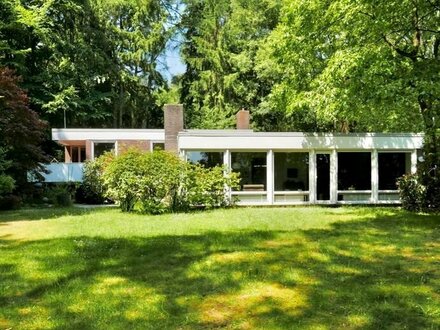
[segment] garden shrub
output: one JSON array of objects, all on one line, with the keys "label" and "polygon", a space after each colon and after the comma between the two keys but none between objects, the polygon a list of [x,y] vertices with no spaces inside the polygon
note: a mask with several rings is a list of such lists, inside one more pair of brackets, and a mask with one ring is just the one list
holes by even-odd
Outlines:
[{"label": "garden shrub", "polygon": [[0,210],[16,210],[20,208],[22,203],[22,199],[18,196],[14,195],[6,195],[1,197],[0,198]]},{"label": "garden shrub", "polygon": [[106,195],[106,188],[104,183],[103,176],[104,168],[111,162],[114,157],[113,153],[108,152],[102,155],[94,160],[90,160],[85,162],[83,172],[83,181],[76,191],[75,200],[80,203],[93,204],[103,204],[107,200]]},{"label": "garden shrub", "polygon": [[57,206],[64,207],[68,207],[73,204],[72,197],[74,194],[76,188],[74,184],[70,184],[57,184],[48,187],[46,194],[47,196],[48,202]]},{"label": "garden shrub", "polygon": [[4,174],[0,174],[0,196],[5,195],[10,193],[14,190],[15,184],[15,180],[10,176]]},{"label": "garden shrub", "polygon": [[[11,176],[4,174],[0,174],[0,210],[15,210],[20,208],[22,201],[20,197],[11,194],[15,187],[15,180]],[[0,171],[2,168],[2,164],[0,164]]]},{"label": "garden shrub", "polygon": [[417,174],[410,174],[406,175],[398,179],[398,185],[399,193],[403,208],[409,211],[419,211],[423,210],[423,206],[426,194],[426,190],[424,186],[420,182]]},{"label": "garden shrub", "polygon": [[440,173],[426,173],[421,170],[416,174],[402,176],[398,181],[399,193],[403,208],[409,211],[426,212],[440,212]]},{"label": "garden shrub", "polygon": [[225,197],[225,187],[238,188],[238,173],[228,173],[224,167],[218,166],[211,168],[206,168],[200,165],[187,164],[190,166],[187,177],[189,178],[184,186],[187,190],[185,195],[188,205],[192,207],[200,207],[209,208],[229,206],[232,202],[231,200]]},{"label": "garden shrub", "polygon": [[136,210],[143,213],[159,214],[166,212],[186,211],[192,208],[201,206],[210,208],[228,205],[228,201],[225,197],[225,185],[234,186],[238,183],[237,174],[224,175],[223,168],[206,169],[199,166],[190,164],[167,152],[161,151],[150,153],[143,153],[133,149],[113,159],[105,169],[103,176],[108,196],[118,202],[123,211],[131,211]]},{"label": "garden shrub", "polygon": [[438,150],[438,146],[440,146],[440,131],[432,134],[426,134],[424,139],[423,156],[420,160],[416,174],[402,177],[398,183],[403,207],[408,210],[412,211],[435,212],[440,212],[440,153]]},{"label": "garden shrub", "polygon": [[149,213],[162,213],[169,209],[173,209],[175,204],[177,204],[175,200],[179,186],[180,176],[183,175],[184,169],[183,162],[177,157],[165,152],[143,153],[133,149],[115,158],[106,169],[104,173],[104,181],[108,188],[108,196],[113,199],[119,201],[122,211],[133,211],[136,205],[139,211]]}]

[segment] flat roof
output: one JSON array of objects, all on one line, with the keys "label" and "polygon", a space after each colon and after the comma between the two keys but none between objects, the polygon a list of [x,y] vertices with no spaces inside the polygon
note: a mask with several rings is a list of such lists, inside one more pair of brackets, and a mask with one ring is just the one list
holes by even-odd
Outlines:
[{"label": "flat roof", "polygon": [[82,140],[104,141],[123,140],[156,140],[163,141],[165,137],[164,129],[100,129],[78,128],[69,128],[65,129],[55,128],[52,131],[52,140],[57,141]]},{"label": "flat roof", "polygon": [[223,136],[238,136],[261,137],[410,137],[423,137],[424,133],[411,133],[399,132],[379,133],[375,132],[351,133],[309,132],[256,132],[252,130],[242,130],[228,129],[226,130],[222,129],[214,130],[192,129],[179,132],[179,136],[210,136],[214,137]]}]

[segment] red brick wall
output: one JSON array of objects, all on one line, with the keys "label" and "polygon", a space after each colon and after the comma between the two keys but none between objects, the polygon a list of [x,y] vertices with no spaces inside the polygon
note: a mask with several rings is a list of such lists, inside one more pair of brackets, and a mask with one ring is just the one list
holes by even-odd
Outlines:
[{"label": "red brick wall", "polygon": [[177,136],[179,132],[183,130],[184,123],[183,122],[183,105],[169,105],[164,105],[164,119],[165,141],[165,150],[178,154]]},{"label": "red brick wall", "polygon": [[237,129],[250,129],[250,116],[249,111],[242,109],[236,115],[236,125]]},{"label": "red brick wall", "polygon": [[93,142],[89,140],[86,140],[86,160],[91,160],[92,158],[92,144]]},{"label": "red brick wall", "polygon": [[64,147],[65,153],[64,153],[65,155],[65,163],[71,163],[70,147],[71,146],[66,146]]}]

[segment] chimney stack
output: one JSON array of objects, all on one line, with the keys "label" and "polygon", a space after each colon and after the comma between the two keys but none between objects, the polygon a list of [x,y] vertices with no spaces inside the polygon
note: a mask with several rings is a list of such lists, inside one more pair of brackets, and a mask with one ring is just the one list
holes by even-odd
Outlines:
[{"label": "chimney stack", "polygon": [[242,109],[236,114],[236,128],[240,130],[246,130],[250,129],[250,115],[248,110]]},{"label": "chimney stack", "polygon": [[183,116],[183,104],[166,104],[164,107],[164,120],[165,142],[165,150],[177,154],[178,152],[178,144],[177,137],[179,132],[183,130],[184,125]]}]

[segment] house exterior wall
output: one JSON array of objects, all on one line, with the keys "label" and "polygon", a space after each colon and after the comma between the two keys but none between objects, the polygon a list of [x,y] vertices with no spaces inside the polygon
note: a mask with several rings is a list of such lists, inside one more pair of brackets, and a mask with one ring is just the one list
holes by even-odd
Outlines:
[{"label": "house exterior wall", "polygon": [[[380,153],[395,152],[409,153],[404,167],[414,174],[417,168],[417,150],[421,149],[423,144],[423,134],[390,134],[369,133],[361,134],[335,134],[301,133],[294,132],[286,133],[260,133],[245,129],[239,130],[191,130],[183,131],[183,117],[179,117],[171,129],[174,133],[169,133],[174,142],[168,140],[168,149],[173,142],[172,151],[177,152],[184,157],[187,151],[223,151],[223,163],[231,169],[231,154],[235,152],[264,152],[266,156],[266,182],[264,191],[228,191],[226,195],[238,197],[241,205],[281,205],[304,204],[386,204],[399,202],[396,190],[384,191],[379,190],[379,167],[378,160]],[[164,142],[167,146],[166,133],[170,130],[163,130],[63,129],[54,129],[53,134],[53,139],[62,143],[70,141],[85,141],[87,159],[93,159],[95,142],[115,142],[116,153],[121,154],[133,145],[145,151],[152,151],[152,142]],[[278,152],[297,152],[308,153],[308,173],[309,185],[308,190],[286,191],[279,191],[275,189],[274,173],[277,168],[274,155]],[[338,156],[340,152],[369,152],[371,161],[369,177],[371,178],[371,189],[362,191],[338,190]],[[321,154],[327,154],[330,160],[329,175],[330,197],[326,200],[319,200],[317,188],[317,157]],[[64,177],[52,175],[55,179]]]},{"label": "house exterior wall", "polygon": [[[378,152],[402,152],[409,153],[411,162],[410,166],[412,174],[416,171],[417,163],[417,150],[422,148],[423,140],[423,134],[377,134],[373,133],[359,134],[317,134],[295,133],[255,133],[251,131],[204,131],[187,131],[179,134],[179,145],[182,156],[188,151],[224,151],[224,165],[231,169],[231,152],[266,152],[266,191],[234,191],[229,194],[236,197],[241,205],[281,205],[304,204],[383,204],[398,203],[397,190],[387,191],[379,191],[379,179]],[[281,152],[309,152],[309,189],[305,191],[274,191],[274,172],[276,168],[274,161],[274,153]],[[339,152],[368,152],[371,156],[371,189],[351,191],[338,190],[338,156]],[[316,154],[328,154],[330,161],[330,199],[318,201],[317,190],[317,169]]]}]

